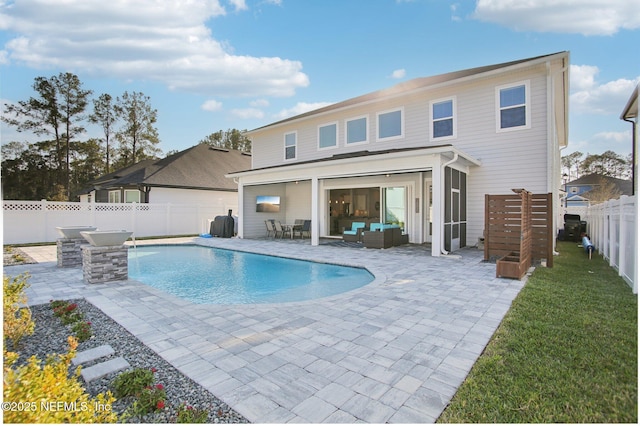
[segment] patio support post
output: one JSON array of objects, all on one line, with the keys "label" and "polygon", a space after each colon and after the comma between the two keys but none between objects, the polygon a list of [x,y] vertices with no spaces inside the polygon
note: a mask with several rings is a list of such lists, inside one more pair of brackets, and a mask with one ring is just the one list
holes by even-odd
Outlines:
[{"label": "patio support post", "polygon": [[441,255],[441,246],[443,238],[443,228],[442,226],[444,214],[444,205],[443,188],[444,184],[442,163],[441,156],[437,155],[433,167],[432,177],[433,195],[433,216],[432,221],[433,225],[432,230],[432,256],[436,257]]},{"label": "patio support post", "polygon": [[310,230],[311,234],[311,245],[315,246],[319,245],[319,181],[318,177],[314,176],[311,180],[311,226]]},{"label": "patio support post", "polygon": [[237,230],[238,228],[237,235],[238,238],[243,238],[244,207],[244,187],[241,180],[238,183],[238,204],[237,202],[238,208],[237,217],[238,223]]}]

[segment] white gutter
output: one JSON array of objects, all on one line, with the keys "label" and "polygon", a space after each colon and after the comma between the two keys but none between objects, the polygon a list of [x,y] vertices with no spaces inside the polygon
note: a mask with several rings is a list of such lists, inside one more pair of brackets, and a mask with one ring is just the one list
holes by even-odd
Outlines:
[{"label": "white gutter", "polygon": [[[448,255],[449,253],[444,248],[444,203],[441,202],[440,210],[441,212],[441,218],[440,225],[441,229],[440,236],[441,238],[440,247],[441,254]],[[444,184],[445,180],[444,178],[445,168],[451,164],[457,161],[459,156],[457,152],[453,151],[455,156],[447,162],[441,165],[440,173],[441,177],[442,186],[444,189]],[[443,195],[446,196],[446,194]]]}]

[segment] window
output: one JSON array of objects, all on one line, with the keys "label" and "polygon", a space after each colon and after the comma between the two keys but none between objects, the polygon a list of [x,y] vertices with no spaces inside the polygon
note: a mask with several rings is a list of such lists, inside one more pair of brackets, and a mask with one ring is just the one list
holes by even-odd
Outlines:
[{"label": "window", "polygon": [[368,138],[367,117],[361,117],[346,121],[346,144],[364,143],[368,142]]},{"label": "window", "polygon": [[109,203],[120,203],[121,201],[121,194],[119,190],[114,190],[116,191],[109,191]]},{"label": "window", "polygon": [[324,149],[333,148],[337,147],[337,123],[332,123],[318,127],[318,149]]},{"label": "window", "polygon": [[285,160],[294,159],[296,158],[296,148],[297,132],[285,134]]},{"label": "window", "polygon": [[125,203],[130,203],[134,202],[139,203],[140,201],[140,191],[138,190],[126,190],[124,191]]},{"label": "window", "polygon": [[574,186],[572,186],[570,192],[573,194],[577,194],[578,192],[578,187]]},{"label": "window", "polygon": [[497,131],[502,131],[514,129],[530,128],[530,110],[528,98],[528,91],[529,81],[515,85],[497,87],[496,101],[498,114],[497,119]]},{"label": "window", "polygon": [[449,99],[445,100],[432,102],[430,110],[432,127],[431,139],[442,138],[451,138],[455,137],[455,123],[454,119],[455,99]]},{"label": "window", "polygon": [[384,112],[378,114],[378,140],[399,138],[403,136],[403,124],[402,109],[392,111]]}]

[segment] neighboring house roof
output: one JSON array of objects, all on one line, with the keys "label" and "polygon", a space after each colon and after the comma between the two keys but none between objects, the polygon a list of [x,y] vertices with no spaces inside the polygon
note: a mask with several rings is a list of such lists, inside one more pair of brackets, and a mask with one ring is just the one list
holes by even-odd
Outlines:
[{"label": "neighboring house roof", "polygon": [[[319,115],[355,105],[367,103],[382,99],[386,99],[406,94],[414,91],[433,87],[450,83],[462,79],[475,77],[498,70],[503,71],[507,68],[534,64],[532,63],[543,62],[556,55],[567,55],[567,52],[559,52],[557,53],[492,65],[484,66],[458,71],[427,77],[418,78],[407,81],[388,88],[353,98],[276,122],[252,130],[246,133],[250,135],[254,132],[264,129],[277,126],[315,115]],[[566,141],[560,141],[561,146],[566,145]]]},{"label": "neighboring house roof", "polygon": [[[593,174],[586,175],[570,182],[566,183],[565,187],[578,186],[589,186],[593,187],[601,184],[603,180],[614,185],[617,190],[623,195],[632,195],[632,182],[629,180],[625,180],[593,173]],[[588,198],[589,191],[580,194],[584,197]]]},{"label": "neighboring house roof", "polygon": [[87,192],[97,189],[105,189],[123,186],[142,186],[227,191],[237,191],[237,184],[231,179],[226,178],[225,174],[236,170],[249,168],[251,164],[251,155],[240,151],[217,148],[204,144],[200,144],[162,159],[156,160],[143,160],[131,166],[123,168],[103,176],[89,183],[91,187]]}]

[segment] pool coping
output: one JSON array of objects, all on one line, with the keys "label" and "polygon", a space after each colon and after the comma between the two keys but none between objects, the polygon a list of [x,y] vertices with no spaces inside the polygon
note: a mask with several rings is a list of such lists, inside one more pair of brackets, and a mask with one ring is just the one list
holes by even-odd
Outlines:
[{"label": "pool coping", "polygon": [[419,250],[372,250],[232,238],[228,239],[207,239],[207,245],[266,254],[277,252],[287,257],[305,256],[305,260],[323,261],[353,259],[354,263],[375,265],[381,281],[349,292],[315,301],[251,305],[194,305],[132,280],[120,283],[85,284],[79,269],[57,267],[54,262],[6,267],[5,273],[14,274],[29,270],[32,275],[27,293],[30,304],[47,303],[50,299],[83,297],[95,305],[179,370],[206,388],[253,423],[433,423],[446,406],[484,348],[525,282],[495,277],[495,265],[483,262],[481,251],[471,249],[461,251],[459,256],[432,257]]}]

